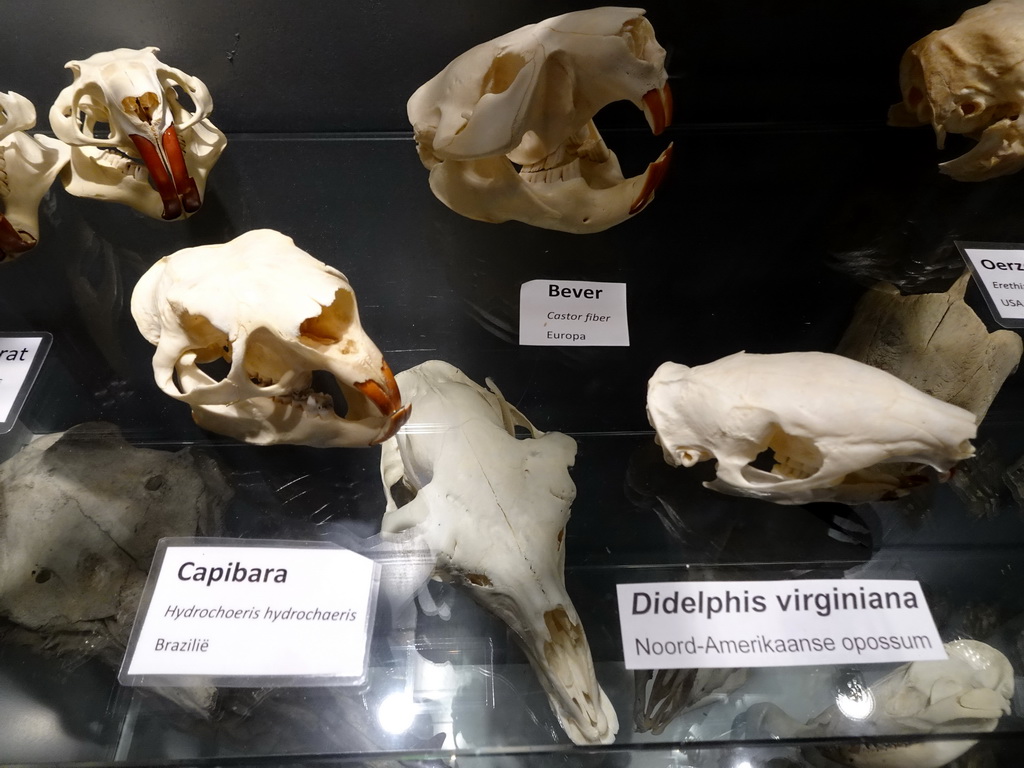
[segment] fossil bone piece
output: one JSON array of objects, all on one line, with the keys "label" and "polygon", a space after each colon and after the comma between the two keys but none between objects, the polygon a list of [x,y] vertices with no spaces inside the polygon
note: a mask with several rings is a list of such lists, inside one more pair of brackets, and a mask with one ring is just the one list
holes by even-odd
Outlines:
[{"label": "fossil bone piece", "polygon": [[[62,179],[72,195],[124,203],[151,217],[173,220],[196,212],[201,206],[207,177],[226,145],[226,136],[207,119],[213,108],[212,97],[202,81],[156,59],[156,46],[139,49],[117,49],[65,64],[75,76],[72,84],[60,92],[50,111],[50,123],[55,135],[72,147],[71,161]],[[192,112],[179,101],[178,88],[188,95],[195,108]]]},{"label": "fossil bone piece", "polygon": [[70,148],[61,141],[42,135],[31,136],[26,131],[35,126],[36,118],[35,108],[28,99],[12,91],[0,94],[0,263],[16,258],[36,245],[39,235],[38,209],[41,201],[48,191],[57,175],[69,160]]},{"label": "fossil bone piece", "polygon": [[[394,434],[408,416],[390,369],[360,323],[355,294],[344,275],[298,248],[290,238],[274,230],[253,230],[223,244],[185,248],[159,260],[139,279],[132,296],[131,311],[143,336],[157,347],[152,364],[157,384],[167,394],[190,405],[197,424],[205,429],[256,444],[287,443],[326,447],[373,446]],[[336,414],[332,394],[315,391],[313,375],[317,370],[330,373],[347,405],[345,416]],[[228,369],[220,379],[211,364],[219,363]]]},{"label": "fossil bone piece", "polygon": [[[774,704],[756,704],[748,710],[746,716],[748,727],[758,734],[782,738],[806,738],[825,739],[846,736],[863,737],[977,733],[992,732],[1001,716],[1009,713],[1014,687],[1014,672],[1007,658],[999,650],[979,641],[962,639],[944,644],[949,659],[907,663],[867,688],[860,685],[836,698],[837,703],[805,724],[793,719]],[[952,762],[976,742],[963,738],[954,740],[923,740],[917,743],[872,744],[866,743],[844,744],[817,748],[829,759],[854,768],[938,768]]]},{"label": "fossil bone piece", "polygon": [[980,423],[1004,381],[1018,366],[1024,346],[1018,333],[1007,330],[990,332],[963,299],[971,274],[966,271],[947,292],[902,296],[898,289],[887,283],[878,283],[859,302],[853,319],[836,350],[839,354],[886,371],[934,397],[972,411]]},{"label": "fossil bone piece", "polygon": [[[584,630],[564,586],[565,530],[576,489],[568,473],[575,459],[576,442],[560,432],[541,433],[489,383],[485,390],[445,361],[430,361],[397,375],[414,411],[409,424],[382,447],[381,472],[387,500],[381,535],[386,539],[404,535],[427,545],[436,558],[436,573],[465,587],[473,598],[507,624],[516,635],[548,695],[551,706],[569,737],[577,744],[611,743],[618,729],[617,715],[598,683]],[[395,501],[396,486],[414,497],[401,507]],[[530,436],[517,440],[516,427],[527,429]]]},{"label": "fossil bone piece", "polygon": [[974,455],[971,442],[977,431],[972,413],[929,396],[888,373],[838,355],[816,352],[796,352],[761,356],[740,352],[702,366],[691,367],[669,362],[660,366],[648,384],[647,413],[669,465],[687,467],[714,457],[717,461],[716,478],[705,486],[726,493],[790,504],[830,501],[860,503],[903,495],[911,482],[921,482],[919,475],[906,475],[903,463],[927,465],[944,474],[958,461]]},{"label": "fossil bone piece", "polygon": [[1024,167],[1024,27],[1024,3],[1019,0],[993,0],[987,4],[968,10],[951,26],[931,33],[914,44],[905,52],[900,65],[900,86],[903,99],[889,110],[889,124],[897,126],[932,125],[941,150],[948,133],[963,134],[976,140],[977,144],[962,156],[939,165],[940,171],[960,181],[980,181],[1013,173]]},{"label": "fossil bone piece", "polygon": [[[216,466],[186,449],[174,453],[130,446],[112,424],[90,423],[38,438],[0,466],[0,541],[4,542],[0,565],[0,616],[18,627],[12,637],[44,651],[99,657],[114,668],[121,663],[156,546],[160,538],[214,533],[231,492]],[[212,704],[212,688],[186,688],[161,691],[185,707],[205,713]]]},{"label": "fossil bone piece", "polygon": [[660,134],[671,121],[672,105],[664,63],[666,56],[641,8],[603,7],[569,13],[524,27],[468,50],[415,92],[406,105],[421,161],[430,171],[430,188],[445,205],[466,217],[489,222],[516,220],[540,227],[576,233],[598,232],[621,222],[648,205],[666,172],[671,152],[671,146],[638,177],[624,178],[615,154],[607,147],[591,119],[603,106],[624,99],[643,109],[653,133]]}]

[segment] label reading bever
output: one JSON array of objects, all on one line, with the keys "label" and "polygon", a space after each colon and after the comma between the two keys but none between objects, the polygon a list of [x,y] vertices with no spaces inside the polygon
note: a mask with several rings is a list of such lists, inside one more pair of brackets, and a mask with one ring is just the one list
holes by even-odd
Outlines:
[{"label": "label reading bever", "polygon": [[957,246],[971,270],[994,317],[999,324],[1008,328],[1024,328],[1024,245],[957,242]]},{"label": "label reading bever", "polygon": [[784,666],[896,662],[943,659],[947,656],[918,582],[906,580],[843,580],[823,580],[723,582],[668,582],[618,585],[618,603],[626,669],[663,669]]},{"label": "label reading bever", "polygon": [[119,678],[126,685],[185,684],[198,678],[215,685],[289,685],[356,684],[365,679],[368,648],[379,569],[374,561],[340,547],[298,543],[209,539],[161,540]]},{"label": "label reading bever", "polygon": [[626,292],[626,284],[617,283],[544,279],[530,281],[521,285],[519,344],[533,346],[629,346]]},{"label": "label reading bever", "polygon": [[0,434],[9,432],[13,427],[44,359],[52,337],[47,333],[0,333]]}]

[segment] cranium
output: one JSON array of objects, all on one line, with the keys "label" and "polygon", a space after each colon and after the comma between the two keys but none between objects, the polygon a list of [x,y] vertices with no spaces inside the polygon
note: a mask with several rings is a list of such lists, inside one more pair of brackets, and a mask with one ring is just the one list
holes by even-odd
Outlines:
[{"label": "cranium", "polygon": [[[576,443],[563,433],[541,433],[489,383],[485,390],[446,362],[430,361],[397,375],[414,411],[409,425],[382,446],[381,472],[388,503],[381,527],[383,537],[412,536],[425,543],[436,557],[436,571],[466,588],[471,596],[513,629],[548,696],[551,706],[570,738],[578,744],[611,743],[618,729],[616,713],[597,682],[585,633],[564,585],[564,534],[576,490],[568,471],[574,462]],[[393,494],[397,486],[414,497],[400,508]],[[527,429],[531,437],[516,439],[516,426]]]},{"label": "cranium", "polygon": [[908,476],[902,464],[928,465],[944,474],[958,461],[974,455],[970,440],[977,434],[974,414],[925,394],[884,371],[832,354],[809,351],[760,356],[740,352],[705,365],[691,368],[671,362],[662,364],[648,383],[647,414],[669,464],[689,467],[713,457],[718,461],[716,479],[705,486],[723,492],[789,504],[829,501],[859,503],[903,495],[911,482],[921,482],[920,472]]},{"label": "cranium", "polygon": [[[921,661],[903,665],[869,687],[854,685],[837,697],[837,703],[805,724],[793,719],[773,704],[758,704],[747,710],[748,736],[825,739],[847,736],[878,736],[983,733],[993,731],[1002,715],[1009,714],[1014,688],[1014,672],[1007,658],[997,649],[979,641],[962,639],[945,644],[947,660]],[[964,739],[951,740],[923,740],[918,743],[869,744],[841,744],[820,748],[821,754],[841,764],[858,768],[937,768],[948,765],[976,742]]]},{"label": "cranium", "polygon": [[70,148],[62,142],[45,136],[31,136],[24,131],[35,126],[36,118],[35,109],[29,100],[14,92],[0,93],[0,262],[13,259],[35,246],[39,235],[38,210],[40,202],[49,189],[55,177],[68,162]]},{"label": "cranium", "polygon": [[601,231],[626,219],[646,206],[667,171],[670,147],[642,175],[625,180],[614,153],[605,145],[591,118],[603,107],[617,100],[628,100],[644,111],[652,131],[659,134],[671,121],[672,103],[664,66],[665,54],[641,8],[604,7],[569,13],[525,27],[475,47],[460,56],[414,93],[406,106],[422,163],[430,170],[430,186],[436,196],[450,208],[467,217],[490,222],[517,220],[544,228],[580,233]]},{"label": "cranium", "polygon": [[947,133],[964,134],[978,141],[977,145],[957,159],[939,165],[941,171],[960,181],[979,181],[1013,173],[1024,167],[1024,58],[1020,55],[1024,41],[1024,4],[1016,0],[993,0],[985,5],[968,10],[951,26],[931,33],[913,45],[905,52],[900,65],[900,84],[903,100],[889,110],[889,124],[897,126],[933,125],[939,148],[943,148]]},{"label": "cranium", "polygon": [[[208,175],[227,143],[224,135],[207,118],[213,107],[210,93],[201,80],[160,62],[155,55],[158,47],[139,49],[117,49],[65,64],[74,74],[74,82],[62,91],[50,110],[50,123],[56,136],[73,147],[70,165],[62,180],[70,194],[124,203],[151,217],[172,220],[199,210]],[[196,109],[192,113],[180,103],[176,87],[185,90]]]},{"label": "cranium", "polygon": [[[225,244],[187,248],[162,258],[141,277],[132,295],[131,311],[144,337],[157,347],[152,364],[157,384],[167,394],[191,405],[195,422],[206,429],[257,444],[290,443],[317,446],[369,446],[391,437],[407,417],[395,380],[380,352],[361,327],[354,292],[344,275],[300,250],[289,237],[272,230],[252,230]],[[312,389],[314,371],[330,372],[349,407],[344,417],[335,414],[332,396]],[[219,380],[202,366],[226,360],[229,369]]]}]

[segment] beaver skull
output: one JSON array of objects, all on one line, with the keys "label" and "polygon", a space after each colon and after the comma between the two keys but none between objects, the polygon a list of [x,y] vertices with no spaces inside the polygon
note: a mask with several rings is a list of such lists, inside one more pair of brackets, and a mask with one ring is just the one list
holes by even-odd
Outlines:
[{"label": "beaver skull", "polygon": [[[74,74],[74,82],[60,93],[50,111],[50,124],[57,137],[73,147],[70,166],[63,179],[70,194],[124,203],[151,217],[171,220],[194,213],[201,207],[207,176],[226,145],[226,137],[207,119],[213,108],[212,98],[204,82],[156,59],[157,47],[138,49],[117,49],[65,64]],[[186,93],[195,107],[191,112],[178,100],[178,87]]]},{"label": "beaver skull", "polygon": [[[141,277],[132,295],[132,314],[143,336],[157,347],[152,366],[158,386],[170,396],[189,404],[198,426],[254,444],[286,443],[328,447],[370,446],[392,436],[408,416],[389,366],[360,324],[355,295],[345,275],[299,249],[289,237],[272,230],[254,230],[224,244],[186,248],[161,259]],[[349,408],[343,417],[335,412],[332,396],[314,389],[314,371],[329,372]],[[216,362],[228,370],[218,379]]]},{"label": "beaver skull", "polygon": [[539,227],[577,233],[597,232],[624,221],[647,205],[667,170],[671,146],[639,176],[625,180],[614,153],[606,146],[591,118],[611,101],[627,100],[643,110],[655,135],[671,122],[672,103],[664,64],[666,55],[642,9],[606,7],[569,13],[521,28],[475,47],[461,55],[414,93],[406,106],[422,163],[430,170],[430,186],[435,195],[450,208],[467,217],[487,222],[520,221]]},{"label": "beaver skull", "polygon": [[800,504],[821,501],[860,503],[904,495],[910,486],[922,482],[925,464],[944,474],[958,461],[972,456],[976,426],[974,414],[921,392],[889,373],[838,355],[816,352],[757,355],[740,352],[702,366],[691,367],[669,362],[660,366],[648,384],[647,413],[669,464],[690,467],[702,460],[717,459],[717,477],[705,486],[726,493],[765,499],[782,504]]},{"label": "beaver skull", "polygon": [[932,125],[941,150],[947,133],[963,134],[978,141],[974,147],[959,158],[940,164],[940,171],[960,181],[979,181],[1013,173],[1024,167],[1024,59],[1024,4],[1016,0],[993,0],[987,4],[968,10],[952,26],[930,33],[905,51],[900,66],[900,86],[903,99],[889,110],[889,124],[897,126]]}]

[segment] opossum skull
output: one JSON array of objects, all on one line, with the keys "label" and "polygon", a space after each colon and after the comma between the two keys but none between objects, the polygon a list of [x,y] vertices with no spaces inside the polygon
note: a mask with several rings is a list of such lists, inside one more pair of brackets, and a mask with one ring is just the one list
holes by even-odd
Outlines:
[{"label": "opossum skull", "polygon": [[[201,80],[160,62],[154,54],[160,49],[150,47],[138,50],[118,49],[67,63],[75,81],[61,92],[50,110],[50,123],[56,136],[73,147],[71,163],[63,181],[70,194],[124,203],[149,216],[172,220],[199,210],[208,175],[226,144],[225,136],[207,118],[213,107],[211,94]],[[191,112],[179,101],[178,88],[185,92],[195,107]]]},{"label": "opossum skull", "polygon": [[958,461],[972,456],[976,428],[974,414],[927,395],[886,372],[837,355],[810,351],[771,355],[735,354],[696,368],[669,362],[660,366],[648,384],[647,412],[669,464],[689,467],[706,459],[717,459],[717,476],[707,487],[727,493],[762,498],[786,505],[822,501],[860,503],[904,495],[909,487],[922,481],[925,464],[944,474]]},{"label": "opossum skull", "polygon": [[[360,324],[355,295],[345,275],[299,249],[289,237],[272,230],[254,230],[224,244],[186,248],[161,259],[140,279],[132,296],[132,313],[143,335],[157,347],[152,364],[157,384],[167,394],[190,405],[197,424],[212,431],[256,444],[286,443],[330,447],[375,445],[393,434],[409,416],[388,365]],[[332,395],[315,390],[314,372],[327,371],[349,407],[343,417],[335,412]],[[227,370],[219,378],[216,363]]]},{"label": "opossum skull", "polygon": [[953,26],[932,32],[909,48],[903,56],[900,67],[900,84],[903,100],[889,110],[889,123],[898,126],[932,125],[941,150],[947,133],[964,134],[978,141],[977,145],[957,159],[940,164],[940,171],[962,181],[979,181],[1016,172],[1024,166],[1024,58],[1020,55],[1024,41],[1024,5],[1016,0],[993,0],[987,4],[967,10]]},{"label": "opossum skull", "polygon": [[70,148],[62,142],[45,136],[32,136],[24,131],[35,126],[36,116],[35,108],[28,99],[14,92],[0,93],[0,262],[13,259],[34,247],[38,241],[39,233],[38,211],[41,200],[45,196],[57,174],[68,163]]},{"label": "opossum skull", "polygon": [[413,94],[407,107],[422,162],[430,171],[430,188],[448,207],[470,218],[492,222],[519,220],[539,227],[579,233],[600,231],[621,222],[645,207],[667,170],[670,148],[639,176],[625,180],[614,154],[605,144],[591,119],[604,105],[626,99],[644,111],[651,129],[658,134],[671,122],[672,103],[664,65],[666,52],[657,42],[651,25],[637,8],[604,7],[570,13],[519,29],[466,51]]},{"label": "opossum skull", "polygon": [[[979,641],[962,639],[944,644],[948,659],[912,662],[901,666],[867,688],[860,681],[832,706],[804,724],[773,704],[758,703],[746,711],[747,737],[829,740],[852,736],[873,737],[873,741],[835,744],[813,748],[832,763],[859,768],[939,768],[949,765],[976,743],[964,734],[992,732],[1002,716],[1010,713],[1014,690],[1014,671],[1007,658],[997,649]],[[955,740],[922,739],[878,744],[878,736],[931,736],[945,733],[958,735]],[[850,702],[855,702],[856,713],[851,712]]]}]

